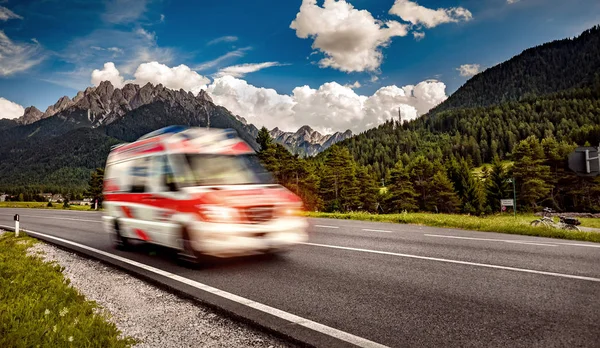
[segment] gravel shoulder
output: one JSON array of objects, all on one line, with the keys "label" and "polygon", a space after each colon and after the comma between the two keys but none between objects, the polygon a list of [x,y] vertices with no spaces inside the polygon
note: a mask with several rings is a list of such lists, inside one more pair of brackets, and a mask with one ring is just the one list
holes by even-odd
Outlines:
[{"label": "gravel shoulder", "polygon": [[39,242],[29,249],[30,254],[37,254],[46,261],[55,262],[64,268],[63,273],[71,282],[72,286],[79,290],[88,300],[96,301],[99,305],[110,313],[110,318],[124,335],[130,336],[141,341],[135,347],[279,347],[292,347],[289,343],[219,314],[214,311],[142,281],[126,273],[107,266],[97,261],[87,259],[45,243]]}]

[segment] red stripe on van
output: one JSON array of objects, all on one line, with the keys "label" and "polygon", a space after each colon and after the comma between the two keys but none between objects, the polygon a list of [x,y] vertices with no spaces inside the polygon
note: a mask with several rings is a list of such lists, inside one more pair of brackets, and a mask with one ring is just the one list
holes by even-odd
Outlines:
[{"label": "red stripe on van", "polygon": [[149,241],[149,237],[148,236],[143,230],[139,229],[135,229],[135,232],[140,238],[141,239],[145,241]]}]

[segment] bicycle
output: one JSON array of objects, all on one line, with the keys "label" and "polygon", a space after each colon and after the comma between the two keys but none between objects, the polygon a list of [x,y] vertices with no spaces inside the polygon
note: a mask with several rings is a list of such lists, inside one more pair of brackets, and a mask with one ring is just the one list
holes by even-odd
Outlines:
[{"label": "bicycle", "polygon": [[569,230],[574,231],[579,231],[581,230],[576,226],[581,224],[579,220],[575,218],[571,218],[563,216],[559,216],[559,222],[557,223],[550,217],[545,216],[553,213],[552,209],[548,208],[544,208],[542,213],[542,217],[531,222],[530,225],[536,227],[541,225],[546,227],[553,228]]}]

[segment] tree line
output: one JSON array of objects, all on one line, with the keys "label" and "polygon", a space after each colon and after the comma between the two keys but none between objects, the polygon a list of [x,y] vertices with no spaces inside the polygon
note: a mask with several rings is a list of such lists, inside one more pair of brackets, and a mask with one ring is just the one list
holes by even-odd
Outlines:
[{"label": "tree line", "polygon": [[335,145],[319,157],[307,159],[292,155],[282,146],[271,141],[267,128],[262,128],[259,133],[257,141],[261,147],[259,156],[266,168],[274,174],[277,181],[300,196],[309,210],[330,211],[366,211],[384,213],[420,211],[451,213],[488,214],[501,211],[500,199],[513,199],[513,179],[519,210],[538,210],[546,206],[563,211],[600,211],[600,179],[578,177],[568,169],[567,156],[577,146],[573,143],[551,137],[539,139],[534,134],[518,142],[513,147],[509,161],[502,161],[498,155],[494,156],[490,164],[477,168],[471,156],[457,156],[452,153],[445,159],[434,152],[424,153],[402,153],[392,167],[385,170],[382,178],[378,179],[373,167],[361,165],[352,155],[347,146]]}]

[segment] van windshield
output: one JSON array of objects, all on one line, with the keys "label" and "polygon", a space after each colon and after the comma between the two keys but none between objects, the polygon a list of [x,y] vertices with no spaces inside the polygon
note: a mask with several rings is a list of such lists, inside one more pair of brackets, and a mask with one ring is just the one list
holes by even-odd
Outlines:
[{"label": "van windshield", "polygon": [[185,160],[191,171],[191,174],[186,181],[185,186],[235,185],[254,184],[267,184],[273,182],[272,176],[261,164],[256,155],[225,155],[185,154]]}]

